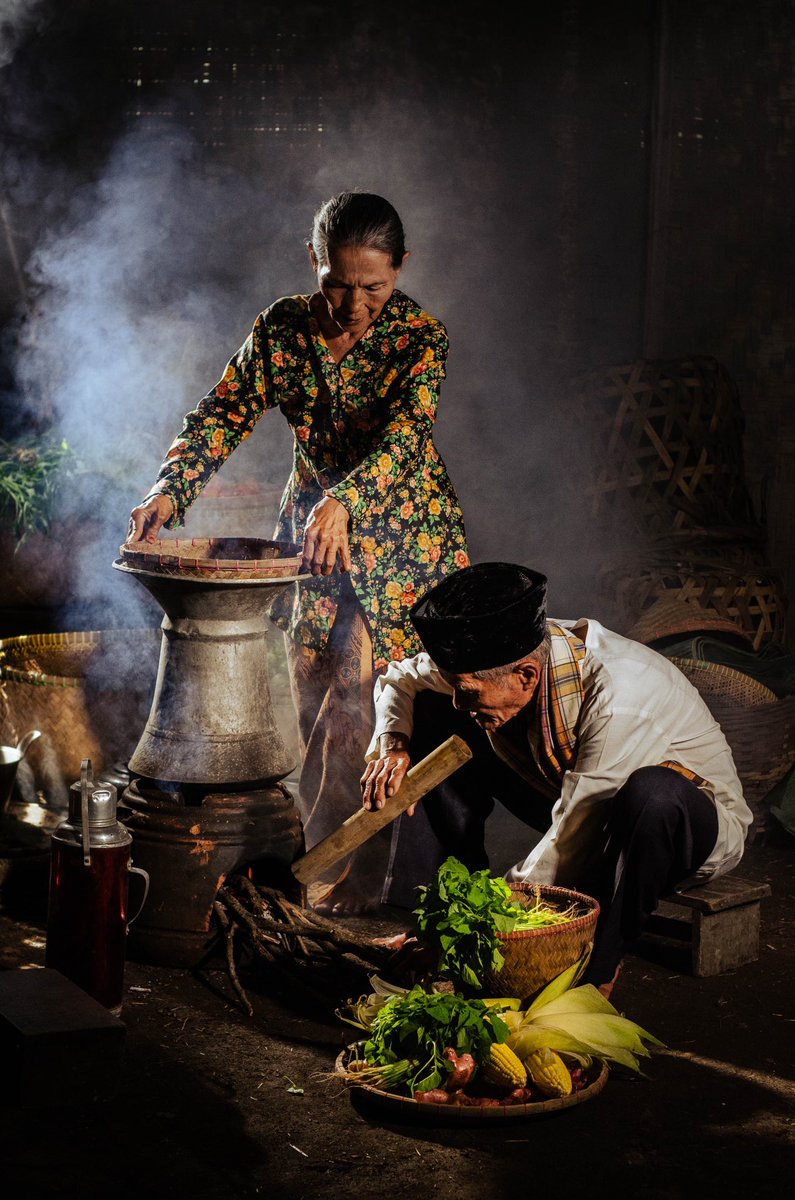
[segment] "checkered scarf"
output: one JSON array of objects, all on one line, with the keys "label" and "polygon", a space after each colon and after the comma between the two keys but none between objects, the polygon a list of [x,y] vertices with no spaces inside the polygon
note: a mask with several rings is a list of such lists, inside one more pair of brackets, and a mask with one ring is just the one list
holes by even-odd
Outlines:
[{"label": "checkered scarf", "polygon": [[[548,620],[547,627],[551,637],[550,654],[544,667],[538,690],[538,736],[531,739],[535,766],[547,788],[558,791],[564,774],[573,767],[577,751],[576,729],[583,700],[582,662],[586,654],[586,644],[573,633]],[[681,764],[672,760],[666,760],[659,765],[675,770],[699,786],[707,784],[704,779]]]},{"label": "checkered scarf", "polygon": [[551,636],[550,652],[539,683],[538,698],[540,737],[535,749],[536,766],[545,782],[555,788],[559,787],[562,777],[573,765],[576,753],[576,729],[584,694],[581,665],[586,653],[585,642],[552,621],[547,621],[547,628]]}]

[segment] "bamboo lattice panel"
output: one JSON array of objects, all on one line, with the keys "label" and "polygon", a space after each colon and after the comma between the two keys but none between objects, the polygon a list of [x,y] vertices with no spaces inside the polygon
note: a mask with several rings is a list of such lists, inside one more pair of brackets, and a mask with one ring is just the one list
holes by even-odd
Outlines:
[{"label": "bamboo lattice panel", "polygon": [[590,487],[594,515],[603,517],[617,510],[640,530],[650,536],[719,525],[743,525],[753,520],[742,468],[743,421],[736,387],[723,367],[711,357],[696,357],[680,363],[642,360],[623,366],[589,372],[582,382],[579,402],[593,448]]},{"label": "bamboo lattice panel", "polygon": [[[704,611],[706,619],[702,628],[709,627],[711,617],[721,618],[727,625],[734,624],[751,642],[757,651],[766,643],[784,643],[786,627],[786,604],[780,581],[770,574],[740,573],[730,568],[721,570],[713,566],[704,570],[697,564],[677,563],[667,567],[640,567],[633,574],[613,579],[607,586],[612,591],[625,628],[637,630],[645,614],[662,601],[674,601],[680,612],[692,614],[695,609]],[[670,623],[667,628],[660,628],[657,637],[669,636],[677,632]],[[681,621],[681,631],[694,628],[696,621]],[[646,628],[644,640],[654,641],[654,631]]]}]

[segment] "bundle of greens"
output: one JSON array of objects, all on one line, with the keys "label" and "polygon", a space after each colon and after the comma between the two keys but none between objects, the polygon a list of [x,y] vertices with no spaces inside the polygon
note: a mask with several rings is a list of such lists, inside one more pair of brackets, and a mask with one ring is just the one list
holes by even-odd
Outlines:
[{"label": "bundle of greens", "polygon": [[497,935],[523,929],[535,929],[568,921],[575,915],[574,909],[563,911],[543,901],[539,894],[527,908],[517,902],[507,882],[484,869],[472,873],[456,858],[450,857],[441,865],[432,883],[420,890],[419,905],[414,909],[419,941],[439,953],[438,973],[458,986],[476,989],[481,988],[484,975],[489,969],[499,970],[504,961]]},{"label": "bundle of greens", "polygon": [[338,1017],[370,1034],[365,1046],[353,1054],[344,1073],[349,1082],[368,1083],[382,1089],[412,1096],[451,1086],[452,1058],[449,1049],[471,1054],[483,1079],[488,1080],[488,1063],[510,1051],[531,1075],[540,1055],[556,1054],[572,1078],[590,1075],[595,1064],[602,1064],[641,1075],[641,1061],[665,1045],[637,1023],[622,1015],[591,985],[576,985],[588,961],[588,953],[545,987],[527,1009],[521,1009],[518,999],[469,1000],[455,994],[424,990],[416,985],[410,992],[371,975],[372,993],[338,1011]]},{"label": "bundle of greens", "polygon": [[21,545],[30,533],[36,530],[46,533],[52,523],[56,491],[74,470],[74,453],[66,442],[53,440],[15,444],[0,440],[0,522],[11,527],[17,543]]},{"label": "bundle of greens", "polygon": [[349,1006],[349,1016],[339,1013],[346,1020],[368,1030],[369,1037],[363,1048],[363,1058],[350,1070],[356,1081],[414,1096],[443,1086],[454,1067],[453,1060],[444,1053],[450,1048],[458,1054],[469,1054],[477,1064],[488,1059],[491,1044],[505,1042],[509,1029],[496,1010],[479,1000],[468,1000],[457,994],[425,990],[418,985],[407,992],[373,996],[367,1008]]}]

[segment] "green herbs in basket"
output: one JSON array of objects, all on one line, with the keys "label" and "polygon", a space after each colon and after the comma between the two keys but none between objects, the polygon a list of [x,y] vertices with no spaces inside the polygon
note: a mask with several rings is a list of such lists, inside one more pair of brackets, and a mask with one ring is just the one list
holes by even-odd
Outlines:
[{"label": "green herbs in basket", "polygon": [[543,900],[539,894],[531,897],[528,906],[518,902],[504,878],[494,876],[486,869],[470,873],[466,866],[451,856],[440,867],[433,882],[420,890],[419,904],[414,910],[419,941],[439,952],[439,974],[459,986],[478,989],[486,972],[500,969],[504,961],[497,934],[547,927],[572,920],[576,906],[563,911]]}]

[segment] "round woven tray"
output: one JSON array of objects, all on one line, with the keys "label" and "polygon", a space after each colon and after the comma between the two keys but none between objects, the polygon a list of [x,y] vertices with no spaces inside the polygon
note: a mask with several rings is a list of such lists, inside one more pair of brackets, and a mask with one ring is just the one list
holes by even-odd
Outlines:
[{"label": "round woven tray", "polygon": [[564,910],[575,903],[583,914],[563,924],[498,934],[504,965],[498,970],[491,970],[484,975],[481,995],[518,997],[526,1002],[592,948],[600,907],[595,899],[577,891],[556,886],[525,883],[510,885],[516,897],[526,896],[531,902],[537,892],[543,900]]},{"label": "round woven tray", "polygon": [[[609,1072],[606,1064],[600,1061],[594,1064],[589,1081],[585,1087],[569,1096],[517,1104],[503,1104],[483,1107],[476,1105],[449,1105],[429,1103],[419,1103],[413,1099],[384,1091],[373,1086],[346,1081],[353,1100],[391,1120],[405,1120],[434,1124],[478,1124],[522,1120],[548,1115],[575,1107],[592,1099],[602,1091],[607,1081]],[[336,1059],[335,1071],[342,1076],[350,1057],[365,1044],[359,1041],[343,1049]]]},{"label": "round woven tray", "polygon": [[126,543],[120,547],[120,559],[123,564],[157,574],[194,578],[233,579],[287,579],[296,576],[300,570],[302,558],[300,548],[293,543],[277,542],[254,538],[217,538],[161,539],[151,543],[143,542]]}]

